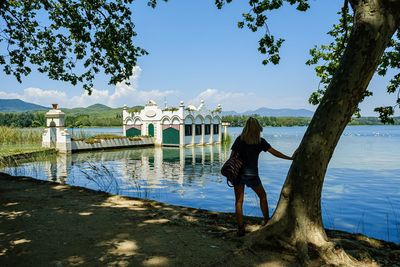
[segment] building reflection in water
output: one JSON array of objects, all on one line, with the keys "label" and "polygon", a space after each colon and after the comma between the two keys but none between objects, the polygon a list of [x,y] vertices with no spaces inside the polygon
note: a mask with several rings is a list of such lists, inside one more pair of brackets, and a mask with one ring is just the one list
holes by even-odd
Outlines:
[{"label": "building reflection in water", "polygon": [[221,180],[220,173],[221,164],[229,155],[229,148],[219,145],[215,146],[196,146],[184,148],[173,148],[166,147],[125,149],[99,152],[94,151],[69,155],[67,154],[57,156],[54,160],[45,163],[45,173],[47,179],[55,182],[71,184],[109,192],[146,198],[149,194],[170,186],[181,196],[185,194],[186,188],[192,186],[203,187],[209,178]]},{"label": "building reflection in water", "polygon": [[71,156],[64,153],[61,153],[51,161],[46,161],[44,164],[44,170],[48,180],[59,183],[64,184],[66,183],[72,164],[72,160]]}]

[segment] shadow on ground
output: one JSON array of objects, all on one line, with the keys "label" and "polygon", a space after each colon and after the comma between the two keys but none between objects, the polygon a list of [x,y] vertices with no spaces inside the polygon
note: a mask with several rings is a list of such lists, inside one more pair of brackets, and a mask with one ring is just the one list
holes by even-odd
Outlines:
[{"label": "shadow on ground", "polygon": [[14,177],[0,174],[0,266],[72,266],[76,265],[93,266],[187,266],[212,265],[238,246],[238,239],[228,237],[234,231],[232,223],[233,219],[231,215],[223,217],[205,211],[173,206],[151,201],[121,197],[79,188],[20,177]]},{"label": "shadow on ground", "polygon": [[[296,255],[285,255],[278,251],[251,251],[240,249],[244,239],[235,237],[234,218],[232,214],[220,213],[169,205],[157,202],[111,195],[86,189],[37,180],[27,177],[14,177],[0,172],[0,266],[292,266]],[[382,266],[394,266],[393,263],[400,262],[400,246],[359,235],[354,235],[338,231],[328,231],[328,235],[350,254],[358,258],[372,259]],[[247,217],[248,231],[256,231],[260,219]]]}]

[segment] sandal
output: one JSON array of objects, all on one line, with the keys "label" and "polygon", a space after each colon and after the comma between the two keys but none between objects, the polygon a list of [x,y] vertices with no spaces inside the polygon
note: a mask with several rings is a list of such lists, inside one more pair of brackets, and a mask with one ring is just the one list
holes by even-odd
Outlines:
[{"label": "sandal", "polygon": [[263,227],[268,224],[268,223],[270,219],[270,218],[265,219],[265,217],[263,221],[262,219],[261,226]]},{"label": "sandal", "polygon": [[240,225],[242,226],[238,226],[237,236],[240,237],[244,236],[245,234],[245,229],[244,225]]}]

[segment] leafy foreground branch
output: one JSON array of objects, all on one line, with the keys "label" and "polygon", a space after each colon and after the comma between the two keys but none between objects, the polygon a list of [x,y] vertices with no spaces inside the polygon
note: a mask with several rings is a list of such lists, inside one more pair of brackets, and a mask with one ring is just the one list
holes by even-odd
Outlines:
[{"label": "leafy foreground branch", "polygon": [[35,65],[40,73],[45,73],[51,79],[65,81],[75,85],[82,82],[84,89],[91,93],[95,76],[101,70],[110,76],[109,84],[115,84],[129,79],[135,69],[137,58],[148,53],[143,49],[134,45],[133,41],[136,34],[132,18],[132,12],[128,6],[133,0],[115,1],[99,1],[95,0],[77,1],[73,0],[59,1],[37,0],[33,1],[0,1],[0,19],[2,26],[0,34],[0,43],[3,49],[0,55],[0,64],[3,68],[4,73],[15,76],[20,83],[23,77],[29,75]]}]

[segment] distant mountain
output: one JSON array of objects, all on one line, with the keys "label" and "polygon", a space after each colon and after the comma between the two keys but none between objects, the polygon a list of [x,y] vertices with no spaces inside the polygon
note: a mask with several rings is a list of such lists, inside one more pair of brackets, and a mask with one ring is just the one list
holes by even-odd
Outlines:
[{"label": "distant mountain", "polygon": [[81,115],[92,115],[103,116],[108,114],[112,117],[116,116],[118,114],[122,114],[122,108],[112,108],[102,104],[95,104],[87,107],[83,107],[71,108],[72,109],[60,107],[60,109],[68,115],[76,116]]},{"label": "distant mountain", "polygon": [[23,101],[19,99],[0,99],[0,112],[20,112],[33,111],[48,110],[51,108]]},{"label": "distant mountain", "polygon": [[105,112],[113,110],[113,108],[107,106],[102,104],[95,104],[87,107],[66,108],[61,107],[61,111],[62,110],[67,113],[92,113],[101,112]]},{"label": "distant mountain", "polygon": [[92,105],[87,107],[87,109],[90,109],[95,110],[93,109],[102,110],[110,110],[113,108],[106,106],[107,105],[97,103],[97,104]]},{"label": "distant mountain", "polygon": [[263,108],[259,108],[253,111],[248,111],[241,113],[239,113],[235,111],[223,111],[222,114],[224,116],[231,115],[235,116],[236,115],[254,115],[256,114],[260,116],[273,117],[312,117],[314,113],[314,112],[311,111],[306,109],[277,109]]},{"label": "distant mountain", "polygon": [[222,110],[222,113],[221,111],[222,116],[237,116],[242,115],[242,114],[235,111],[226,111]]},{"label": "distant mountain", "polygon": [[[276,117],[313,117],[313,112],[309,110],[303,109],[277,109],[263,108],[259,108],[253,111],[248,111],[241,113],[234,111],[222,111],[222,116],[231,115],[251,115],[256,114],[261,116]],[[14,112],[37,111],[42,110],[46,111],[50,109],[50,107],[46,107],[39,105],[31,103],[26,102],[19,99],[0,99],[0,112]],[[122,113],[122,107],[114,108],[109,107],[103,104],[98,103],[87,107],[79,107],[70,109],[66,108],[60,107],[62,110],[68,114],[74,115],[107,114],[111,114],[114,116]]]}]

